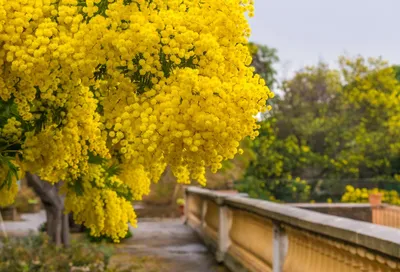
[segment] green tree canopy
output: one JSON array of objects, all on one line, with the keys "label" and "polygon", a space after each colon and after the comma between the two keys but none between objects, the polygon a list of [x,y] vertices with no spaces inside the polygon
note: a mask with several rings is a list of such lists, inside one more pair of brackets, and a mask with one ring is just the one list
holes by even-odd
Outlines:
[{"label": "green tree canopy", "polygon": [[380,59],[348,58],[340,57],[339,62],[339,69],[330,69],[324,62],[312,67],[307,67],[297,72],[294,77],[283,84],[283,95],[275,101],[273,109],[261,123],[260,137],[253,144],[252,148],[256,155],[239,187],[245,188],[250,180],[260,180],[259,196],[265,195],[264,191],[273,180],[291,180],[297,177],[308,180],[329,179],[374,179],[381,178],[393,180],[400,171],[399,165],[400,143],[399,137],[400,109],[400,83],[398,79],[399,69],[391,66]]}]

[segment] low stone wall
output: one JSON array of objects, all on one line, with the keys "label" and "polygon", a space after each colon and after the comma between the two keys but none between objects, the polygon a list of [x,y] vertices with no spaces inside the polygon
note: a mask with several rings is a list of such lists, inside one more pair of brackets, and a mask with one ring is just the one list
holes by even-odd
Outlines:
[{"label": "low stone wall", "polygon": [[0,212],[2,217],[2,220],[7,221],[18,221],[20,220],[20,216],[17,211],[16,207],[12,206],[4,208],[0,208]]},{"label": "low stone wall", "polygon": [[389,272],[400,271],[400,231],[396,229],[340,217],[325,214],[271,202],[247,198],[243,196],[217,193],[212,191],[189,186],[186,190],[186,201],[185,212],[187,224],[197,231],[204,241],[215,254],[216,258],[232,271],[255,271],[259,272],[278,271],[292,272],[349,271],[385,271]]},{"label": "low stone wall", "polygon": [[308,203],[297,203],[295,204],[285,204],[290,206],[304,209],[318,212],[326,214],[338,216],[366,222],[372,222],[372,208],[370,204],[342,203],[316,203],[312,204]]}]

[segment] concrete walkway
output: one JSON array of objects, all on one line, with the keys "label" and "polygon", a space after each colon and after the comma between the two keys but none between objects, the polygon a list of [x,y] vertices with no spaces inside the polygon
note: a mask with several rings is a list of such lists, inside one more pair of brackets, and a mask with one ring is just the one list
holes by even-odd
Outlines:
[{"label": "concrete walkway", "polygon": [[183,224],[182,220],[178,219],[139,219],[138,229],[132,229],[133,237],[123,242],[124,243],[117,246],[117,256],[112,259],[112,263],[135,263],[137,264],[133,271],[159,272],[218,272],[227,271],[222,267],[218,266],[213,257],[191,229]]},{"label": "concrete walkway", "polygon": [[[201,242],[193,231],[183,223],[181,219],[151,219],[139,218],[138,228],[131,229],[133,237],[126,240],[122,243],[115,246],[116,250],[115,255],[110,259],[111,266],[119,266],[137,272],[221,272],[226,271],[215,262],[214,257]],[[22,221],[5,221],[4,225],[6,232],[9,236],[22,236],[27,235],[31,232],[37,233],[39,226],[46,221],[45,211],[34,214],[25,214],[21,215]],[[0,223],[0,236],[2,236],[2,227]]]},{"label": "concrete walkway", "polygon": [[7,235],[12,236],[24,236],[30,233],[38,233],[38,229],[46,220],[46,215],[44,209],[38,213],[30,214],[21,214],[21,221],[4,221],[2,225],[0,221],[0,237],[4,236],[3,234],[3,225],[7,234]]}]

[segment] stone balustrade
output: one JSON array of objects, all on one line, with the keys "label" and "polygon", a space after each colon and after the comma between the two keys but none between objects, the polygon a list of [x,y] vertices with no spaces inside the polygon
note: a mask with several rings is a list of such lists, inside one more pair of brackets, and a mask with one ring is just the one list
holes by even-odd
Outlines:
[{"label": "stone balustrade", "polygon": [[243,196],[217,192],[195,187],[187,187],[185,197],[186,197],[185,214],[187,224],[192,227],[215,254],[216,258],[232,271],[287,272],[334,272],[359,271],[384,272],[400,271],[400,230],[393,228],[336,216],[328,215],[295,207],[249,198]]}]

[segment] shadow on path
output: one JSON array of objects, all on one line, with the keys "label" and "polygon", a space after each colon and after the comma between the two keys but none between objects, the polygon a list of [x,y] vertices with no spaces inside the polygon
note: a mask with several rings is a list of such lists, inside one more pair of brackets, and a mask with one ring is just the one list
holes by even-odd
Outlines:
[{"label": "shadow on path", "polygon": [[142,218],[138,224],[138,228],[132,229],[133,237],[125,241],[121,244],[117,246],[117,255],[110,260],[113,265],[124,265],[133,264],[133,271],[160,272],[223,272],[228,271],[218,265],[213,256],[201,242],[193,231],[188,227],[182,223],[181,219],[146,219]]}]

